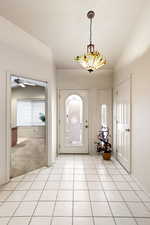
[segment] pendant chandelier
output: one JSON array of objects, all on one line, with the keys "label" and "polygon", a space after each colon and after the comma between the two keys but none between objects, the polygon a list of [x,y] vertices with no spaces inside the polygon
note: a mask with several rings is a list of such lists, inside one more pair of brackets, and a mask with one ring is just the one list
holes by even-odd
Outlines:
[{"label": "pendant chandelier", "polygon": [[83,54],[85,55],[75,57],[75,61],[79,62],[82,66],[84,68],[90,72],[90,73],[98,69],[104,65],[106,64],[106,60],[100,52],[96,51],[95,52],[95,47],[93,43],[92,42],[92,19],[93,19],[95,15],[94,11],[89,11],[87,14],[88,19],[90,19],[90,42],[87,46],[87,54]]}]

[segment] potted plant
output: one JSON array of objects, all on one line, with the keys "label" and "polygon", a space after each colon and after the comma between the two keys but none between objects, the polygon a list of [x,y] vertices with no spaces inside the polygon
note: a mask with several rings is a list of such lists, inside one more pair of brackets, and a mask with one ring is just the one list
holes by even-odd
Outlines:
[{"label": "potted plant", "polygon": [[44,123],[45,121],[45,114],[44,113],[40,113],[39,119]]},{"label": "potted plant", "polygon": [[111,154],[112,150],[111,147],[111,143],[109,142],[110,132],[108,127],[102,127],[100,131],[99,130],[98,138],[98,142],[96,142],[97,150],[97,152],[102,153],[104,161],[105,160],[110,160],[111,158]]}]

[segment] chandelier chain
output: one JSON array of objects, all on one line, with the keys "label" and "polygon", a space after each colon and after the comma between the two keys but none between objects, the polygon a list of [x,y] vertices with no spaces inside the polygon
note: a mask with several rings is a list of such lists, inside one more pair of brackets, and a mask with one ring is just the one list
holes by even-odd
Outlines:
[{"label": "chandelier chain", "polygon": [[92,44],[92,17],[90,20],[90,44]]}]

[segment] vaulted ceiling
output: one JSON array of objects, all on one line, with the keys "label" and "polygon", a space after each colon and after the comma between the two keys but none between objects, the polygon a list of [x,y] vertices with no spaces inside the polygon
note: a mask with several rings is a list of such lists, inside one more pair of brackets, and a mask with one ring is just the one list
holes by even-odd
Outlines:
[{"label": "vaulted ceiling", "polygon": [[79,68],[79,65],[72,60],[76,56],[84,53],[89,39],[89,22],[85,14],[90,10],[94,10],[96,14],[93,23],[93,39],[97,50],[101,50],[106,57],[109,63],[104,68],[113,68],[123,49],[127,43],[131,33],[142,10],[144,3],[148,0],[42,0],[0,0],[0,14],[23,29],[24,30],[43,42],[52,49],[56,66],[58,69],[64,69]]}]

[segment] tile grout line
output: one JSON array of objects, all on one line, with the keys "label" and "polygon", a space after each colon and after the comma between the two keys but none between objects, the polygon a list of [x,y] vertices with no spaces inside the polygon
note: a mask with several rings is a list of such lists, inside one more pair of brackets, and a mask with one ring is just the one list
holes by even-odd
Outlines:
[{"label": "tile grout line", "polygon": [[130,218],[134,219],[135,223],[138,225],[135,219],[135,217],[132,212],[124,198],[123,195],[122,195],[120,190],[118,190],[118,191],[122,197],[124,201],[123,201],[128,209],[132,217]]},{"label": "tile grout line", "polygon": [[[40,195],[37,201],[32,201],[37,203],[34,210],[33,211],[32,216],[31,214],[30,220],[28,224],[29,225],[31,222],[34,214],[37,208],[39,202],[44,190],[49,177],[51,175],[51,171],[50,169],[47,179],[43,182],[45,182],[45,184],[42,190],[41,191]],[[39,175],[42,170],[40,170],[38,175],[37,176]],[[35,182],[36,177],[34,180]],[[47,168],[49,168],[48,166]],[[35,191],[37,191],[36,189]],[[37,182],[38,182],[38,181],[37,180]],[[31,184],[31,186],[32,186],[32,185]],[[30,190],[31,192],[31,189]],[[33,189],[32,190],[33,192]]]},{"label": "tile grout line", "polygon": [[[119,192],[123,198],[126,205],[128,209],[133,217],[136,224],[138,225],[137,217],[134,216],[132,212],[127,203],[127,200],[126,202],[121,192],[120,190]],[[148,210],[149,211],[150,211],[145,205],[143,200],[142,202],[142,200],[138,195],[136,192],[136,190],[134,190],[127,179],[126,180],[126,181],[128,184],[132,189],[132,190],[137,197],[138,197],[140,201],[139,202],[144,204],[144,205]]]},{"label": "tile grout line", "polygon": [[74,183],[75,173],[75,155],[73,158],[73,190],[72,188],[73,191],[72,196],[73,194],[72,198],[73,196],[72,203],[72,225],[74,224],[74,185],[75,181]]},{"label": "tile grout line", "polygon": [[[114,217],[112,210],[106,195],[103,184],[102,182],[102,190],[104,193],[107,203],[109,207],[109,209],[110,211],[115,225],[117,225],[117,224]],[[107,168],[106,169],[107,171]],[[101,179],[100,178],[100,180],[101,180]]]},{"label": "tile grout line", "polygon": [[[0,189],[0,192],[3,191],[1,192],[6,191],[7,192],[8,191],[9,192],[10,190],[10,194],[2,201],[0,201],[1,204],[2,202],[2,204],[6,202],[8,198],[12,195],[13,192],[14,194],[14,190],[15,192],[18,185],[19,187],[19,185],[22,181],[25,176],[25,174],[22,179],[18,181],[11,181],[11,180],[10,178],[10,183],[9,181],[6,185],[8,184],[12,183],[16,183],[14,182],[18,183],[14,188],[14,189]],[[0,188],[3,188],[1,187],[6,186],[4,185],[1,185]]]},{"label": "tile grout line", "polygon": [[[57,190],[56,198],[55,199],[52,213],[51,218],[50,225],[52,225],[55,211],[57,200],[60,189],[59,187],[60,187],[62,180],[63,172],[62,172],[60,177],[62,178],[59,180],[59,184]],[[64,168],[63,166],[63,170],[64,172]]]},{"label": "tile grout line", "polygon": [[[45,184],[41,192],[38,200],[34,202],[36,202],[36,205],[30,218],[28,225],[30,225],[31,222],[35,211],[37,208],[38,204],[40,200],[40,198],[44,190],[46,184],[46,180],[45,183]],[[40,170],[37,176],[36,177],[39,175],[41,170]],[[35,178],[32,184],[33,184],[36,178]],[[32,186],[31,184],[30,188],[31,186]],[[49,175],[48,176],[49,178]],[[48,178],[47,179],[48,181]],[[30,189],[30,190],[31,190],[32,189]]]},{"label": "tile grout line", "polygon": [[[126,182],[131,186],[132,190],[135,194],[140,200],[139,202],[142,202],[149,212],[150,212],[150,209],[146,206],[145,202],[146,204],[146,201],[143,201],[141,197],[137,194],[137,191],[141,191],[145,193],[147,195],[144,190],[140,189],[142,190],[134,190],[130,184],[130,183],[126,178]],[[150,202],[149,200],[148,202]],[[136,183],[136,182],[135,181],[135,183]]]},{"label": "tile grout line", "polygon": [[[88,180],[86,180],[88,189],[89,196],[90,204],[91,211],[92,217],[93,225],[97,225],[95,223],[95,220],[93,210],[92,203],[91,199],[90,192],[88,185]],[[97,170],[96,171],[97,173]],[[99,180],[99,177],[98,178]],[[99,182],[99,181],[98,180],[98,182]]]},{"label": "tile grout line", "polygon": [[58,185],[56,197],[54,203],[51,217],[50,225],[52,225],[54,216],[55,209],[58,195],[60,189],[59,188],[62,180],[62,173],[60,177],[61,177],[61,179],[59,181],[59,185]]},{"label": "tile grout line", "polygon": [[[137,223],[136,219],[139,218],[150,218],[150,217],[134,217],[132,213],[127,204],[129,202],[135,202],[136,204],[136,201],[125,201],[125,200],[121,192],[122,191],[133,191],[140,200],[139,202],[143,203],[144,205],[147,209],[149,212],[149,210],[146,206],[144,201],[138,196],[136,192],[130,184],[130,181],[126,178],[124,177],[122,173],[118,174],[109,173],[109,170],[111,170],[111,164],[108,168],[107,164],[103,164],[105,169],[108,171],[108,175],[112,178],[112,181],[103,181],[101,182],[101,176],[104,174],[100,174],[96,171],[100,170],[100,166],[99,168],[98,165],[99,161],[101,165],[102,161],[100,160],[95,160],[95,158],[94,157],[92,163],[89,163],[88,167],[86,167],[88,171],[86,174],[84,173],[86,176],[86,184],[88,184],[90,182],[95,182],[95,180],[89,180],[92,178],[92,170],[90,173],[90,169],[95,169],[99,180],[98,183],[101,183],[102,189],[101,187],[101,189],[104,193],[111,212],[112,213],[109,202],[112,202],[107,199],[106,193],[107,189],[105,190],[103,186],[103,182],[113,182],[116,187],[116,182],[125,182],[129,184],[129,186],[133,189],[129,190],[120,190],[119,191],[118,186],[116,190],[114,190],[112,187],[112,190],[116,191],[118,191],[121,196],[123,199],[123,201],[114,201],[117,202],[124,202],[126,205],[128,209],[131,213],[132,217],[120,217],[122,216],[115,217],[113,215],[110,217],[116,218],[130,218],[134,219],[136,223]],[[74,194],[75,188],[74,190],[75,174],[75,155],[74,157],[73,176],[73,187],[72,189],[73,193],[72,206],[72,225],[73,225],[74,211]],[[6,202],[17,202],[15,201],[9,201],[5,200],[8,199],[11,194],[15,191],[26,191],[26,192],[23,197],[22,199],[24,199],[27,194],[30,190],[31,189],[25,190],[16,190],[18,186],[23,180],[23,177],[22,180],[20,180],[14,190],[11,191],[10,195],[6,198],[2,204]],[[29,223],[31,223],[31,218],[32,220],[35,211],[37,207],[40,200],[40,198],[42,194],[45,189],[45,187],[50,176],[52,171],[49,171],[48,177],[47,180],[43,180],[45,181],[45,184],[43,188],[39,198],[38,201],[36,201],[37,204],[33,212],[32,216],[30,216],[30,220]],[[20,204],[20,201],[17,201],[18,203],[19,204],[7,223],[7,225],[10,223],[11,218],[12,218],[22,202],[33,202],[31,201],[24,201],[22,200]],[[60,192],[60,188],[57,187],[57,193],[54,206],[53,207],[53,212],[54,214],[56,204],[56,202],[66,202],[64,201],[57,201],[59,190]],[[120,181],[115,179],[115,177],[113,180],[113,175],[120,175],[126,180],[124,181]],[[42,170],[40,170],[36,175],[32,181],[30,187],[31,187],[33,183]],[[90,192],[89,185],[86,186],[88,187],[87,189],[89,194],[90,202],[90,206],[92,207],[91,203],[92,203],[90,195]],[[92,214],[92,218],[94,221],[94,217],[93,212],[91,207]],[[120,171],[120,170],[116,165],[116,170]],[[51,223],[49,224],[52,224],[52,220],[54,216],[54,215],[51,218]],[[60,178],[59,183],[60,184],[62,180]],[[107,202],[105,201],[96,201],[99,202]],[[94,189],[91,191],[95,190],[99,191],[98,189]],[[94,162],[95,168],[92,165]],[[56,190],[55,188],[53,189],[49,189],[52,190]],[[45,201],[41,201],[43,202],[47,202],[46,199]],[[108,216],[104,216],[104,217],[109,218]],[[83,159],[83,163],[86,162]],[[38,215],[34,217],[40,217]],[[79,181],[84,181],[82,180],[76,180]],[[61,189],[64,190],[69,190],[67,189]],[[54,178],[54,181],[58,181],[56,180]],[[50,182],[53,181],[53,180],[50,180]],[[46,217],[50,217],[48,216],[43,216]],[[95,172],[93,175],[95,176]],[[88,175],[90,175],[89,177],[88,179]],[[24,182],[28,182],[30,181],[26,181]],[[84,201],[80,201],[78,202],[82,202]],[[67,217],[69,216],[65,216],[63,217]],[[41,181],[40,179],[39,183]],[[108,191],[112,191],[110,190],[108,190]],[[22,216],[17,216],[20,217]],[[98,217],[100,216],[95,216]]]},{"label": "tile grout line", "polygon": [[[121,202],[124,202],[132,216],[132,218],[134,218],[132,213],[125,200],[123,195],[122,195],[121,191],[134,191],[132,190],[119,190],[117,187],[117,190],[122,198],[124,200]],[[127,182],[131,188],[132,188],[126,178],[124,178],[123,174],[120,173],[120,174],[125,180],[125,182]],[[112,175],[114,174],[110,174],[110,175],[112,178],[113,179]],[[116,182],[115,180],[114,182]],[[117,168],[117,170],[118,170],[118,169]]]},{"label": "tile grout line", "polygon": [[[135,221],[135,218],[132,212],[128,206],[128,205],[123,196],[121,193],[121,190],[120,191],[118,187],[117,186],[117,190],[123,199],[125,201],[123,201],[126,206],[128,209],[132,217],[129,217],[133,219],[134,219],[135,223],[138,225],[136,219]],[[126,180],[128,179],[125,179],[125,183],[126,181],[131,188],[133,190],[128,181]],[[123,174],[120,173],[123,178],[124,178]],[[115,224],[116,222],[116,220],[114,216]],[[122,190],[122,191],[126,191],[127,190]],[[117,170],[119,170],[118,167]],[[111,176],[113,175],[111,174],[110,174]],[[116,183],[115,181],[114,183]],[[128,189],[127,191],[129,191]],[[118,224],[116,224],[116,225],[117,225]]]},{"label": "tile grout line", "polygon": [[[19,208],[22,202],[23,201],[20,201],[17,207],[12,215],[9,220],[7,225],[10,225],[8,224],[12,221],[11,220],[14,216],[16,212]],[[37,173],[35,177],[31,183],[30,187],[31,187],[35,179],[38,175],[40,173]],[[29,225],[30,221],[30,219],[28,224]],[[23,182],[22,180],[20,183]],[[25,198],[26,193],[24,196]],[[40,172],[40,171],[39,170],[39,172]],[[26,175],[25,174],[25,176],[26,176]],[[18,185],[19,185],[19,184],[18,183]],[[16,186],[16,188],[17,188],[17,187]],[[15,188],[15,190],[16,190],[16,189]],[[28,191],[27,190],[27,192],[28,192]],[[22,199],[23,199],[23,198],[22,197]]]},{"label": "tile grout line", "polygon": [[[137,223],[134,216],[133,215],[126,202],[125,201],[125,200],[122,195],[120,190],[117,188],[116,191],[118,191],[122,197],[124,201],[123,201],[126,205],[128,209],[132,216],[132,217],[129,218],[133,218],[136,223],[137,225]],[[113,215],[109,202],[111,201],[107,201],[112,214]],[[118,225],[116,223],[116,219],[114,218],[116,218],[114,215],[113,217],[114,221],[116,225]],[[104,191],[105,195],[107,200],[108,200],[105,192],[107,191],[105,189]],[[112,175],[114,175],[108,172],[109,174],[112,178],[112,180],[113,178]],[[117,187],[115,183],[116,183],[113,179],[113,184],[114,183],[116,187]],[[121,173],[119,174],[122,176],[123,176]],[[126,181],[129,185],[129,181],[128,183],[126,179]],[[122,217],[117,217],[119,218],[120,218]],[[129,186],[131,187],[130,184]],[[118,168],[117,169],[118,171]]]}]

